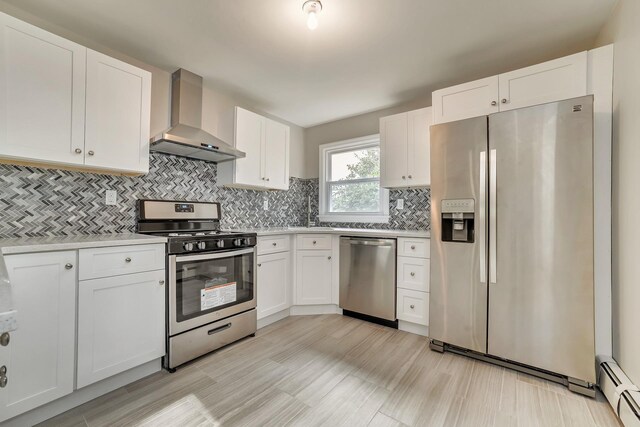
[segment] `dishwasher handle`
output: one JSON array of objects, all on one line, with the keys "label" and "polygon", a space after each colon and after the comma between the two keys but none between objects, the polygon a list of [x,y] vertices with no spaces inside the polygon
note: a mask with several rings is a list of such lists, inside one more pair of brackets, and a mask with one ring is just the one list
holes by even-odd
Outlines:
[{"label": "dishwasher handle", "polygon": [[349,239],[349,243],[352,245],[375,246],[382,246],[391,247],[395,244],[395,240],[383,239]]}]

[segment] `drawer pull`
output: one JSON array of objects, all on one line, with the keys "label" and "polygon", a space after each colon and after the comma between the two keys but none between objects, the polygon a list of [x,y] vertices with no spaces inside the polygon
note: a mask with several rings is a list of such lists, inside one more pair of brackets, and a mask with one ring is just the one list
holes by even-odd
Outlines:
[{"label": "drawer pull", "polygon": [[412,278],[413,277],[415,276],[415,272],[411,272],[410,274]]},{"label": "drawer pull", "polygon": [[331,260],[333,258],[330,256],[328,256],[328,260]]},{"label": "drawer pull", "polygon": [[411,250],[415,250],[416,249],[415,245],[411,245],[410,249],[411,247]]},{"label": "drawer pull", "polygon": [[65,269],[69,270],[73,268],[73,264],[69,263],[68,262],[65,266]]},{"label": "drawer pull", "polygon": [[230,328],[232,325],[232,323],[228,323],[228,324],[222,326],[208,331],[208,335],[212,335],[223,331]]},{"label": "drawer pull", "polygon": [[82,152],[83,151],[79,148],[76,148],[75,151],[76,154],[81,154]]},{"label": "drawer pull", "polygon": [[129,263],[133,260],[129,257],[127,257],[125,260],[126,263]]},{"label": "drawer pull", "polygon": [[413,305],[410,305],[410,308],[413,309],[415,308],[415,305],[411,304]]},{"label": "drawer pull", "polygon": [[0,335],[0,345],[2,346],[6,346],[9,344],[10,340],[10,334],[7,332],[6,332]]},{"label": "drawer pull", "polygon": [[164,285],[165,281],[163,280],[159,280],[159,285],[162,286]]},{"label": "drawer pull", "polygon": [[274,242],[273,241],[272,246],[276,247],[274,246],[277,246],[277,244],[278,243]]},{"label": "drawer pull", "polygon": [[314,239],[312,243],[315,245],[317,243],[316,239],[315,241]]},{"label": "drawer pull", "polygon": [[258,263],[257,266],[260,267],[263,265],[260,263]]}]

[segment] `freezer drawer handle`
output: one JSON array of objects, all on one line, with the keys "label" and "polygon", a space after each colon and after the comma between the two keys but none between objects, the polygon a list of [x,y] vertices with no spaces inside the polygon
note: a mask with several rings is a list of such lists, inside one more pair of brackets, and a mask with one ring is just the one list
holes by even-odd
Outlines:
[{"label": "freezer drawer handle", "polygon": [[231,321],[230,323],[227,324],[217,328],[212,329],[208,331],[208,335],[212,335],[223,331],[230,328],[232,325]]}]

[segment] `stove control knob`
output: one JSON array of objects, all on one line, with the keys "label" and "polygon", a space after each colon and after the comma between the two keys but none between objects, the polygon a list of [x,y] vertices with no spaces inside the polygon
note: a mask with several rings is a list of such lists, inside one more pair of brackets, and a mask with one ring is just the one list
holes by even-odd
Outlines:
[{"label": "stove control knob", "polygon": [[202,250],[206,249],[206,242],[202,241],[200,242],[198,242],[197,245],[198,249]]},{"label": "stove control knob", "polygon": [[194,244],[192,242],[188,242],[183,244],[183,248],[187,251],[192,251],[194,248]]},{"label": "stove control knob", "polygon": [[244,239],[240,238],[238,238],[234,240],[234,245],[238,247],[243,245],[244,243]]},{"label": "stove control knob", "polygon": [[219,248],[224,248],[225,244],[224,246],[224,240],[221,239],[216,242],[216,246]]}]

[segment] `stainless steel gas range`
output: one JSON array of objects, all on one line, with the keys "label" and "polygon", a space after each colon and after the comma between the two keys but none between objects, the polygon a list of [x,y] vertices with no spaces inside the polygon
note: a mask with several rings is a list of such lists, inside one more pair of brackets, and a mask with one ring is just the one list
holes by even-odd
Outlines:
[{"label": "stainless steel gas range", "polygon": [[219,203],[147,200],[139,200],[137,229],[140,233],[166,236],[168,240],[167,247],[167,270],[168,274],[167,301],[167,355],[164,366],[171,371],[180,365],[241,338],[255,334],[257,328],[256,305],[256,233],[219,232],[220,208]]}]

